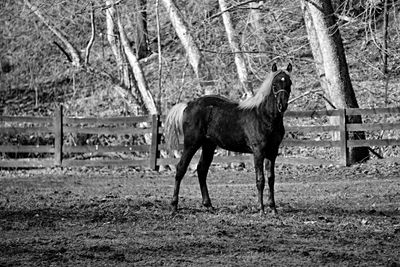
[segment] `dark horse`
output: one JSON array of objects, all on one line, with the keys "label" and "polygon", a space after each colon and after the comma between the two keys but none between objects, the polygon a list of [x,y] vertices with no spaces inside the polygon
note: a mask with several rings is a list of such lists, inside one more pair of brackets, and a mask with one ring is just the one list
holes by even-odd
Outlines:
[{"label": "dark horse", "polygon": [[214,152],[217,146],[227,150],[244,153],[252,153],[254,157],[254,163],[256,175],[256,182],[260,212],[264,213],[263,193],[265,185],[264,168],[264,159],[267,174],[269,189],[269,206],[275,214],[276,210],[274,195],[274,186],[275,180],[274,167],[279,147],[284,135],[283,115],[287,108],[292,84],[289,74],[293,68],[290,63],[285,70],[278,70],[274,63],[272,70],[255,95],[239,103],[231,101],[221,96],[203,96],[187,103],[179,103],[172,108],[167,116],[165,124],[166,134],[166,142],[171,148],[176,146],[178,142],[178,135],[184,133],[184,147],[182,156],[176,168],[175,185],[172,202],[173,211],[177,211],[180,186],[183,177],[192,158],[198,149],[202,148],[201,158],[197,166],[198,177],[204,206],[212,207],[207,187],[206,180],[209,167],[213,159]]}]

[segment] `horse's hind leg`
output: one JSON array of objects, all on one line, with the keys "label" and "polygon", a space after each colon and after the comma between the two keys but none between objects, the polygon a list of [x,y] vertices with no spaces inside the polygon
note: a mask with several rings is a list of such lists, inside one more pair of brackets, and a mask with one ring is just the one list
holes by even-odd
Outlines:
[{"label": "horse's hind leg", "polygon": [[216,147],[214,144],[209,143],[205,143],[202,147],[202,152],[200,160],[197,166],[198,179],[199,181],[202,197],[202,203],[205,207],[210,208],[212,207],[211,201],[209,195],[207,186],[206,182],[208,170],[213,158]]},{"label": "horse's hind leg", "polygon": [[180,185],[183,178],[187,170],[189,164],[192,158],[198,149],[200,147],[189,146],[185,146],[180,160],[176,167],[175,184],[173,196],[171,203],[173,210],[173,211],[177,211],[177,208],[179,199],[179,195]]}]

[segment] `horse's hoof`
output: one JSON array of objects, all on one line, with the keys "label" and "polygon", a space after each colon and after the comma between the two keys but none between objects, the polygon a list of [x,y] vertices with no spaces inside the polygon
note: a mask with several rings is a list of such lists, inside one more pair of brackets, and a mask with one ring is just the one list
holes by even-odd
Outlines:
[{"label": "horse's hoof", "polygon": [[173,204],[171,204],[170,208],[171,206],[171,212],[172,214],[176,214],[178,212],[178,208],[177,205]]},{"label": "horse's hoof", "polygon": [[274,207],[273,210],[272,208],[270,212],[272,216],[278,216],[278,213],[276,209]]},{"label": "horse's hoof", "polygon": [[175,210],[172,210],[170,216],[173,218],[177,216],[178,214],[179,213]]},{"label": "horse's hoof", "polygon": [[278,215],[278,213],[276,209],[269,209],[271,210],[263,211],[265,210],[260,210],[260,216],[264,216],[269,215],[275,216],[274,217]]},{"label": "horse's hoof", "polygon": [[205,207],[207,211],[211,213],[215,213],[216,211],[216,210],[213,206],[209,205],[211,206],[207,206]]},{"label": "horse's hoof", "polygon": [[177,207],[172,207],[171,210],[170,216],[171,218],[175,218],[181,216],[181,214],[179,212]]}]

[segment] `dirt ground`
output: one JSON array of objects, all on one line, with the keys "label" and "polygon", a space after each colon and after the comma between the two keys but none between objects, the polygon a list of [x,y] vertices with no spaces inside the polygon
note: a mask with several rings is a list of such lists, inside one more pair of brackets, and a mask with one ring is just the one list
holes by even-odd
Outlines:
[{"label": "dirt ground", "polygon": [[187,174],[182,184],[179,214],[172,216],[169,209],[169,203],[173,187],[173,172],[161,172],[137,171],[131,168],[119,169],[54,169],[40,170],[0,171],[0,266],[82,266],[284,266],[400,266],[400,165],[375,162],[346,168],[330,167],[311,167],[277,166],[276,197],[279,215],[260,216],[256,208],[257,203],[254,171],[250,169],[238,170],[213,167],[209,175],[209,189],[215,210],[211,212],[201,207],[201,198],[196,176],[193,171]]}]

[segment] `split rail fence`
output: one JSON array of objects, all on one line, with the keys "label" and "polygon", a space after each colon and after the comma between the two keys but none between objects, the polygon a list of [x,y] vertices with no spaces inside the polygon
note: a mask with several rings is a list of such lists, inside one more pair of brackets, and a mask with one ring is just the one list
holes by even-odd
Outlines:
[{"label": "split rail fence", "polygon": [[[14,116],[0,116],[0,168],[38,167],[103,166],[140,166],[156,170],[161,165],[177,164],[178,158],[166,157],[167,153],[161,153],[165,148],[162,136],[163,131],[162,123],[166,116],[155,115],[132,117],[93,118],[64,117],[62,105],[52,117]],[[326,110],[312,111],[288,111],[285,115],[285,120],[296,119],[316,119],[320,121],[320,125],[311,125],[307,126],[289,125],[285,126],[287,133],[281,147],[337,148],[338,154],[336,158],[324,159],[316,157],[291,156],[279,155],[276,163],[295,164],[340,165],[349,166],[349,147],[396,147],[400,145],[400,106],[391,108]],[[252,162],[252,156],[248,154],[220,155],[225,153],[220,153],[214,157],[214,163]],[[365,140],[348,140],[349,133],[358,131],[371,132],[398,131],[389,138],[382,135],[368,135]],[[364,124],[351,124],[347,123],[347,116],[362,115]],[[387,121],[376,123],[365,121],[365,117],[374,115],[384,117]],[[329,122],[330,117],[336,117],[337,124],[332,126]],[[328,138],[334,131],[338,139]],[[305,136],[308,134],[317,135],[317,138]],[[31,141],[25,139],[29,135]],[[119,141],[113,143],[111,139]],[[394,159],[396,162],[400,157]]]}]

